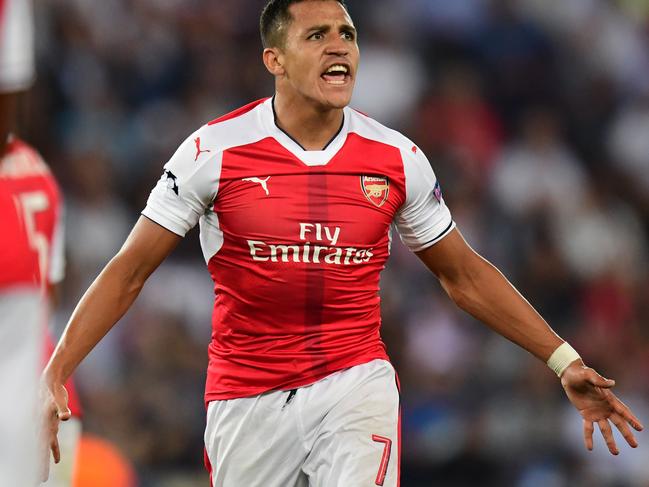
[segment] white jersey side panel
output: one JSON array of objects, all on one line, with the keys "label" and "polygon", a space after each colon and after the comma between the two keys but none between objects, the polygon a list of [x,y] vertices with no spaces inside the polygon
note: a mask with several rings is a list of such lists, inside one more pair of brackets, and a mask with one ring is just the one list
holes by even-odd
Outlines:
[{"label": "white jersey side panel", "polygon": [[32,9],[31,0],[5,0],[0,3],[0,92],[12,92],[27,89],[32,83],[35,77],[35,72]]},{"label": "white jersey side panel", "polygon": [[399,149],[403,160],[406,185],[406,201],[395,216],[394,222],[402,240],[413,252],[422,250],[434,244],[450,233],[455,226],[451,214],[442,197],[440,185],[428,160],[421,150],[407,138],[398,132],[388,128],[372,119],[352,111],[352,124],[350,130],[363,137],[393,146]]}]

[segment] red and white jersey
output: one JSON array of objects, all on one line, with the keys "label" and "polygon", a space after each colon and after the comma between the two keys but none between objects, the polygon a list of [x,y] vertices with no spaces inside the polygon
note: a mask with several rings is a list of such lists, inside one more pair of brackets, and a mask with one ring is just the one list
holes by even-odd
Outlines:
[{"label": "red and white jersey", "polygon": [[376,359],[388,359],[379,333],[380,323],[379,277],[390,251],[390,228],[394,222],[403,240],[414,252],[430,246],[448,234],[454,225],[430,165],[423,153],[408,138],[349,108],[344,109],[344,122],[339,132],[323,151],[306,151],[275,124],[272,99],[259,100],[200,128],[181,145],[164,168],[164,174],[151,194],[142,214],[181,237],[199,221],[202,250],[216,287],[205,401],[249,396],[276,389],[289,389],[310,384],[336,371]]},{"label": "red and white jersey", "polygon": [[24,90],[32,84],[35,74],[32,9],[31,0],[0,0],[0,92],[11,92]]},{"label": "red and white jersey", "polygon": [[57,283],[63,278],[64,266],[62,212],[61,198],[58,186],[49,168],[36,151],[16,137],[8,143],[6,154],[0,161],[0,220],[2,224],[3,237],[0,241],[0,291],[14,287],[33,287],[38,288]]}]

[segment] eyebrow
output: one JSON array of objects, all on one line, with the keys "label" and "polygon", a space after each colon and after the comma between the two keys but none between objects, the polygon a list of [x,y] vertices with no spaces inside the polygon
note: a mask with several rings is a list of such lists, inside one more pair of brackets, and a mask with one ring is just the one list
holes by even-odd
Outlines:
[{"label": "eyebrow", "polygon": [[[311,27],[306,30],[306,32],[321,32],[328,33],[331,29],[331,25],[317,25]],[[341,25],[339,30],[342,32],[350,32],[354,34],[357,33],[356,29],[352,26],[348,24]]]}]

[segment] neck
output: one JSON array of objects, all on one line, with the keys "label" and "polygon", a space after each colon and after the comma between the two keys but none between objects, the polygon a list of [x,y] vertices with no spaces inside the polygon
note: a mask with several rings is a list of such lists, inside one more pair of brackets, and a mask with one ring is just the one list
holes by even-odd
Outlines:
[{"label": "neck", "polygon": [[308,103],[284,95],[278,91],[275,96],[274,101],[275,121],[278,126],[306,150],[323,150],[340,130],[344,117],[342,108],[319,109]]}]

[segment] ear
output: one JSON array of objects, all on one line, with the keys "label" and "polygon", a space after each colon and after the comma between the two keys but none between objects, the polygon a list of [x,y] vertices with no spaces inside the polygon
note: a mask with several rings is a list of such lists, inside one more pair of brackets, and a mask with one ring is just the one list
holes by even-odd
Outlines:
[{"label": "ear", "polygon": [[280,76],[285,74],[285,70],[283,66],[283,56],[281,52],[278,48],[266,48],[263,52],[263,60],[264,64],[269,72],[275,76]]}]

